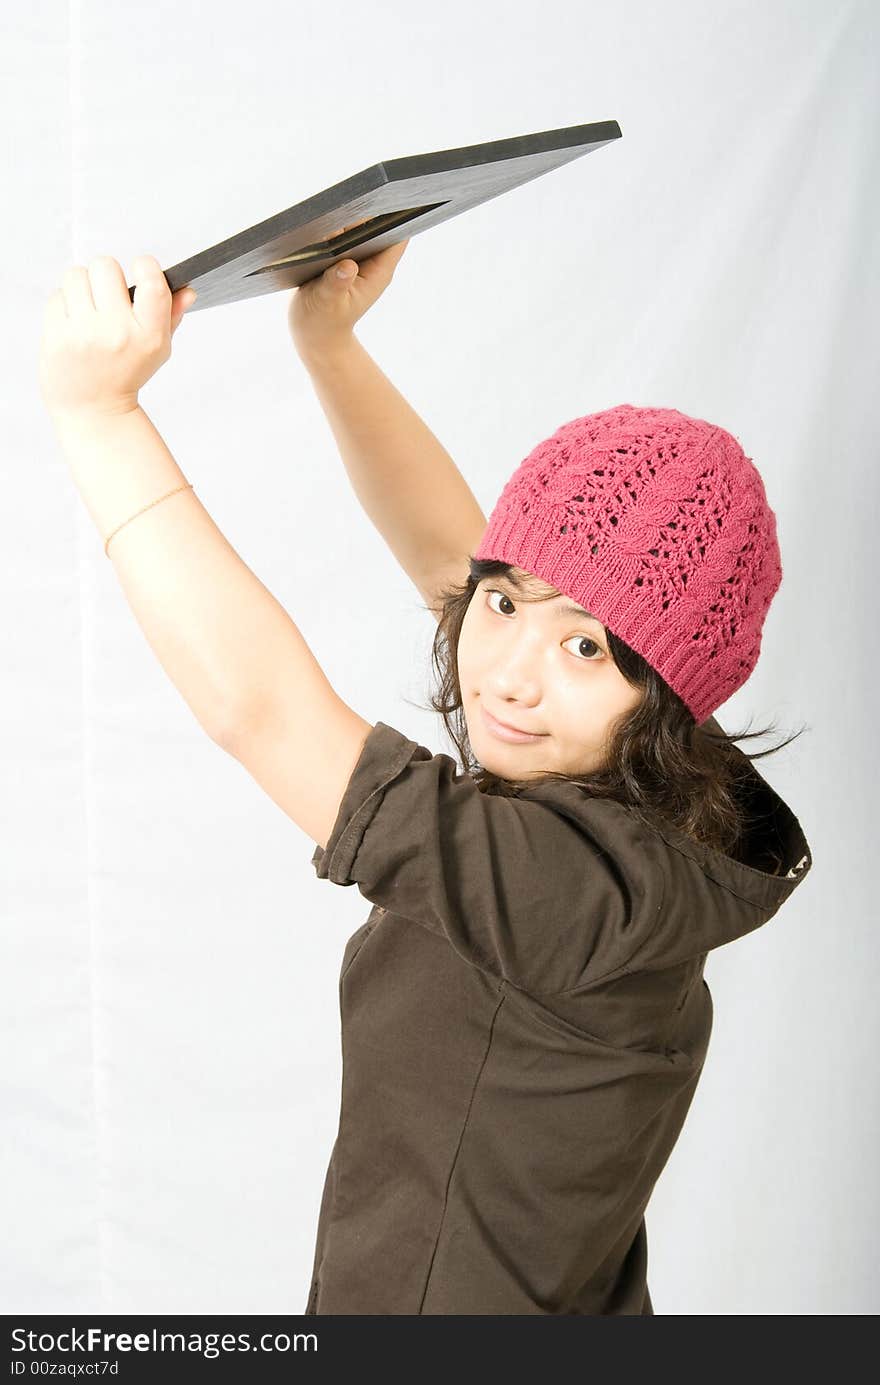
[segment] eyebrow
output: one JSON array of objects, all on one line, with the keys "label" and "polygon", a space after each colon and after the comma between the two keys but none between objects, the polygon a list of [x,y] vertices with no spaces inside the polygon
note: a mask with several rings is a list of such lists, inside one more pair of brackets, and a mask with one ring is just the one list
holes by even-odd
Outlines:
[{"label": "eyebrow", "polygon": [[[561,615],[569,617],[575,615],[580,616],[602,623],[599,618],[578,605],[568,604],[557,608],[557,615]],[[508,573],[505,578],[519,591],[522,592],[524,588],[524,584],[522,580],[513,573]]]},{"label": "eyebrow", "polygon": [[585,617],[589,619],[594,620],[601,624],[601,622],[598,617],[578,606],[574,605],[567,605],[557,608],[557,614],[568,616],[572,615]]}]

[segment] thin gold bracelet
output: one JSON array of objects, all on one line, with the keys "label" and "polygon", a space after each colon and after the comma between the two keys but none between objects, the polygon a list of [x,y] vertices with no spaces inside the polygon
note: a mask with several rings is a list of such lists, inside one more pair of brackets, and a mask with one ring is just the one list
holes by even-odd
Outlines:
[{"label": "thin gold bracelet", "polygon": [[104,545],[105,556],[110,557],[107,550],[110,541],[118,532],[133,520],[168,497],[194,485],[194,483],[189,482],[172,490],[143,508],[114,529],[107,538]]}]

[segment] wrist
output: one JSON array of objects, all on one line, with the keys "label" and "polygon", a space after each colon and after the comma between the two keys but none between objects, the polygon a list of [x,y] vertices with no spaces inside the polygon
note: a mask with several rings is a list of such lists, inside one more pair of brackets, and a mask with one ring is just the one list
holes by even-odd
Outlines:
[{"label": "wrist", "polygon": [[358,340],[353,332],[329,342],[299,346],[294,343],[301,362],[310,374],[333,369],[344,363],[349,358],[359,345]]},{"label": "wrist", "polygon": [[59,444],[67,465],[67,472],[79,492],[104,542],[123,524],[175,490],[190,484],[149,417],[139,405],[123,411],[67,411],[56,415]]},{"label": "wrist", "polygon": [[50,411],[50,419],[57,432],[62,433],[93,429],[107,422],[112,421],[142,412],[139,402],[135,400],[133,404],[129,401],[103,406],[92,405],[73,408],[64,408]]}]

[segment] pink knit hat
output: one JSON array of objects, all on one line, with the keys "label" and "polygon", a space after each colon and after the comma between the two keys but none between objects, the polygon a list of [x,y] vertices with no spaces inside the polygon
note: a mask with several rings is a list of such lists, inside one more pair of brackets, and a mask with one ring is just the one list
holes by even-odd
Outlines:
[{"label": "pink knit hat", "polygon": [[734,437],[722,428],[672,409],[622,405],[569,421],[531,451],[504,487],[474,557],[500,560],[521,568],[582,604],[663,676],[701,724],[747,680],[759,657],[763,621],[783,577],[774,516],[759,474]]}]

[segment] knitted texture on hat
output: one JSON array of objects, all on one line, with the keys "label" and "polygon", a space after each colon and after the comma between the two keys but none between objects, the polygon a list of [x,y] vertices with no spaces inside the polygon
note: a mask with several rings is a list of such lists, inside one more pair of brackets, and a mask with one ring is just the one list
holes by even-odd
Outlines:
[{"label": "knitted texture on hat", "polygon": [[763,621],[783,577],[774,516],[758,471],[732,435],[720,427],[672,409],[621,405],[567,422],[530,452],[503,488],[474,557],[500,560],[525,570],[580,603],[662,675],[701,724],[747,680],[759,657]]}]

